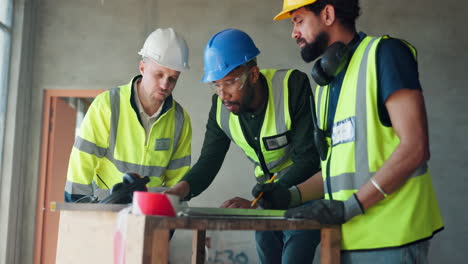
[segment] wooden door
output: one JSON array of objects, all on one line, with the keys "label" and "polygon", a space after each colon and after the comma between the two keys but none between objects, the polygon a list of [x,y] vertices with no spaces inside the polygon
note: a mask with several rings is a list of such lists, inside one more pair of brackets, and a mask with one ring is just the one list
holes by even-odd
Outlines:
[{"label": "wooden door", "polygon": [[55,263],[59,220],[59,214],[55,212],[51,212],[49,207],[51,202],[64,202],[64,190],[70,153],[74,142],[77,111],[64,100],[65,97],[94,97],[104,90],[46,90],[44,100],[43,127],[41,150],[41,160],[38,191],[34,261],[35,264],[46,264]]},{"label": "wooden door", "polygon": [[59,214],[50,211],[49,206],[50,202],[55,201],[60,202],[64,202],[64,189],[68,164],[69,155],[74,142],[74,136],[76,120],[76,110],[70,106],[62,99],[54,96],[51,100],[50,112],[49,145],[47,156],[47,166],[45,188],[43,209],[43,233],[41,259],[41,263],[55,263],[56,249],[56,243],[58,235]]}]

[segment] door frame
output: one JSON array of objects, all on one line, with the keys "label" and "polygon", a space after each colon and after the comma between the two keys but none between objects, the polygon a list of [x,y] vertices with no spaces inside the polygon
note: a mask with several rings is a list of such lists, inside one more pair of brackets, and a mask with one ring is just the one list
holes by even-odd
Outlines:
[{"label": "door frame", "polygon": [[99,94],[107,90],[81,90],[75,89],[71,90],[51,89],[44,89],[43,106],[42,130],[41,143],[39,173],[37,196],[35,229],[34,246],[34,251],[33,264],[41,264],[43,248],[42,242],[44,237],[43,231],[44,225],[45,210],[49,210],[49,205],[45,205],[46,193],[45,193],[47,185],[48,179],[47,175],[49,160],[50,129],[51,122],[52,98],[57,97],[67,97],[90,98],[94,98]]}]

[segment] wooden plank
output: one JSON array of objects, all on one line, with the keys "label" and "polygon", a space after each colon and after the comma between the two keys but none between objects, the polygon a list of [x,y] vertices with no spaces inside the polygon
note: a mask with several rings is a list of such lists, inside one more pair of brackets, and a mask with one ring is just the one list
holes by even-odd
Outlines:
[{"label": "wooden plank", "polygon": [[117,216],[117,213],[111,212],[65,211],[61,211],[60,216],[59,233],[57,247],[56,263],[76,264],[80,263],[88,263],[113,264],[113,242]]},{"label": "wooden plank", "polygon": [[201,264],[205,262],[206,256],[205,248],[206,240],[206,231],[204,230],[194,230],[193,232],[192,247],[192,264]]},{"label": "wooden plank", "polygon": [[237,218],[233,216],[231,217],[171,217],[149,216],[142,216],[140,217],[146,217],[146,222],[156,229],[185,229],[208,230],[293,230],[316,229],[320,229],[321,225],[317,221],[311,220],[276,219],[252,218]]},{"label": "wooden plank", "polygon": [[140,217],[136,217],[131,214],[127,215],[127,220],[125,242],[125,263],[144,263],[144,257],[146,251],[151,252],[152,248],[152,238],[151,233],[147,233],[147,227],[145,219]]},{"label": "wooden plank", "polygon": [[53,211],[104,211],[117,212],[129,206],[128,204],[110,204],[88,203],[60,203],[52,202],[50,206],[52,212]]},{"label": "wooden plank", "polygon": [[333,227],[323,227],[321,230],[321,264],[340,264],[341,236],[341,226],[335,226]]}]

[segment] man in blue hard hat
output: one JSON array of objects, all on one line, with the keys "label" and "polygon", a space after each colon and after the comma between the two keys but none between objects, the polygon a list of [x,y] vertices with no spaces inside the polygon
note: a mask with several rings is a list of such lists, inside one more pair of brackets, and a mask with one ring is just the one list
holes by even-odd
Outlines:
[{"label": "man in blue hard hat", "polygon": [[[223,162],[231,141],[240,147],[255,166],[255,176],[258,183],[270,182],[275,175],[273,185],[281,185],[288,188],[304,181],[320,169],[318,156],[311,138],[313,130],[308,99],[312,96],[308,76],[297,70],[258,69],[256,58],[260,52],[251,39],[245,32],[235,29],[227,29],[213,35],[206,45],[204,56],[204,75],[201,82],[210,84],[214,90],[203,147],[200,157],[191,170],[174,186],[167,193],[176,194],[182,199],[188,199],[197,196],[208,187],[217,174]],[[320,239],[320,230],[287,230],[283,231],[256,231],[257,252],[261,263],[312,263],[316,246]],[[302,201],[299,196],[288,196],[290,191],[294,194],[295,190],[294,186],[283,198],[264,196],[258,201],[262,208],[283,209],[299,205]],[[252,201],[238,196],[224,202],[220,207],[231,208],[251,208]]]}]

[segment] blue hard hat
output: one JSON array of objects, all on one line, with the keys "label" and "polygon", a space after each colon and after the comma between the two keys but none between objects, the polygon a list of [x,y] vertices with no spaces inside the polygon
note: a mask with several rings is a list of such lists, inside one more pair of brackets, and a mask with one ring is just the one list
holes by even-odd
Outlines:
[{"label": "blue hard hat", "polygon": [[248,62],[260,54],[260,52],[249,35],[242,31],[237,29],[226,29],[213,35],[206,45],[204,53],[204,75],[201,82],[205,83],[219,80],[223,78],[235,68]]}]

